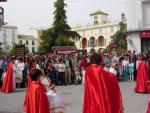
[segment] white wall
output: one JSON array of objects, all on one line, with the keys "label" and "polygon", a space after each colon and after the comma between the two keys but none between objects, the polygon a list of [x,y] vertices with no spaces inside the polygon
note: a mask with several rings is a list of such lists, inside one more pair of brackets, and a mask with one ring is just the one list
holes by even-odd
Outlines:
[{"label": "white wall", "polygon": [[34,42],[34,45],[32,45],[32,40],[29,40],[28,41],[28,45],[26,45],[26,40],[28,39],[18,39],[18,45],[20,42],[20,40],[22,40],[22,44],[25,44],[26,48],[27,46],[29,50],[29,53],[32,53],[32,47],[34,47],[36,53],[37,51],[37,40],[33,40]]},{"label": "white wall", "polygon": [[143,2],[143,21],[144,19],[149,20],[150,18],[150,12],[149,14],[150,10],[150,1],[146,1],[148,2]]},{"label": "white wall", "polygon": [[128,50],[134,51],[135,49],[136,53],[140,53],[141,51],[141,40],[139,36],[139,35],[138,31],[137,33],[134,33],[128,34],[127,41],[127,46]]},{"label": "white wall", "polygon": [[127,30],[134,30],[139,28],[139,23],[142,19],[142,1],[140,0],[128,0],[128,6],[127,21]]},{"label": "white wall", "polygon": [[[117,31],[119,26],[109,25],[111,26],[106,27],[108,26],[103,27],[95,28],[94,27],[87,30],[86,29],[78,31],[76,31],[80,34],[81,38],[80,41],[75,41],[75,44],[78,49],[82,49],[82,44],[81,46],[82,42],[82,38],[86,38],[87,40],[87,48],[85,49],[89,50],[92,48],[88,46],[88,41],[89,41],[91,37],[95,37],[95,41],[96,39],[97,41],[99,36],[103,36],[106,42],[106,45],[105,46],[101,46],[101,49],[102,48],[106,48],[105,47],[110,44],[109,43],[111,40],[111,36]],[[113,26],[114,28],[112,33],[111,27]],[[96,49],[100,48],[100,47],[95,47],[95,49]],[[101,33],[100,30],[99,29],[101,29]],[[85,34],[84,36],[82,35]],[[83,33],[84,32],[86,33]]]},{"label": "white wall", "polygon": [[[8,42],[4,45],[3,43],[2,45],[1,47],[2,47],[4,51],[7,51],[12,47],[13,43],[12,43],[14,39],[14,42],[16,42],[17,36],[17,28],[13,27],[15,28],[9,27],[3,27],[3,25],[0,29],[0,41],[2,44],[5,37],[6,41]],[[4,36],[4,32],[5,32],[5,36]]]},{"label": "white wall", "polygon": [[142,22],[142,27],[146,28],[150,28],[150,1],[145,1],[147,2],[143,2],[142,5],[142,10],[143,16],[142,14],[143,18],[141,24]]}]

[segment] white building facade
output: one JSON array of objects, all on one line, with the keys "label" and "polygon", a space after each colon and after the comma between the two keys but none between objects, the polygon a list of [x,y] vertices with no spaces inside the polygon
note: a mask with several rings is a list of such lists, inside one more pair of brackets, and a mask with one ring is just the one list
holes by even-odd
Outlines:
[{"label": "white building facade", "polygon": [[12,45],[16,43],[17,39],[17,27],[16,26],[6,25],[2,25],[0,28],[0,46],[2,50],[3,48],[3,51],[7,51],[5,52],[9,51],[9,50],[12,46]]},{"label": "white building facade", "polygon": [[32,35],[18,35],[17,40],[17,44],[21,45],[25,45],[29,50],[29,53],[36,53],[37,51],[37,47],[38,49],[37,44],[37,39]]},{"label": "white building facade", "polygon": [[128,50],[135,51],[137,52],[135,53],[140,53],[146,51],[144,52],[150,51],[150,15],[149,10],[150,12],[150,0],[128,0],[128,8],[127,25],[127,44]]},{"label": "white building facade", "polygon": [[118,26],[119,21],[115,22],[111,22],[108,18],[108,14],[104,12],[98,10],[98,11],[95,12],[90,14],[90,24],[86,26],[78,26],[74,28],[72,28],[72,30],[78,32],[78,33],[81,37],[80,40],[76,41],[75,42],[77,49],[85,49],[89,52],[91,48],[95,48],[95,50],[98,50],[100,48],[105,48],[110,44],[111,40],[111,38],[116,32],[119,28],[119,24]]}]

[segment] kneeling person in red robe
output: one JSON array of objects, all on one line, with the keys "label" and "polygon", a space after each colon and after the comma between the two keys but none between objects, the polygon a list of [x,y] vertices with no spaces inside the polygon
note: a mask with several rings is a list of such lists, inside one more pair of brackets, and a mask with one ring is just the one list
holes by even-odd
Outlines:
[{"label": "kneeling person in red robe", "polygon": [[102,69],[100,65],[102,60],[101,56],[97,54],[93,54],[90,59],[91,64],[89,65],[91,66],[87,67],[85,74],[85,80],[84,102],[83,113],[123,113],[122,98],[118,82],[115,76],[112,74]]},{"label": "kneeling person in red robe", "polygon": [[150,113],[150,101],[148,104],[148,108],[146,113]]},{"label": "kneeling person in red robe", "polygon": [[38,69],[33,69],[33,71],[32,69],[30,73],[30,77],[32,81],[32,82],[28,87],[27,92],[24,103],[24,111],[27,113],[50,113],[49,105],[47,96],[46,95],[46,90],[44,86],[40,83],[40,75],[42,74],[40,70]]}]

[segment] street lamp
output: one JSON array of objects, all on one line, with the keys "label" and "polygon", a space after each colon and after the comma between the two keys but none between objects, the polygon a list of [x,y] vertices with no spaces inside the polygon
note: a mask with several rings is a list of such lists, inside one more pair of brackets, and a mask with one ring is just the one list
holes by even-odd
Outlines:
[{"label": "street lamp", "polygon": [[1,27],[4,23],[4,10],[0,5],[0,25]]}]

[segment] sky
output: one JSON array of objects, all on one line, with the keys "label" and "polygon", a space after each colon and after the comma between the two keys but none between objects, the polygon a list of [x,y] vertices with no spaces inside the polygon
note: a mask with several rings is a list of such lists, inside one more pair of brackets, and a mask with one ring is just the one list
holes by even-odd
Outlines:
[{"label": "sky", "polygon": [[[54,2],[57,0],[7,0],[7,2],[1,3],[0,1],[0,6],[2,6],[4,8],[5,12],[5,23],[6,21],[9,25],[13,25],[18,27],[18,34],[28,34],[32,27],[33,28],[39,28],[46,27],[50,26],[53,22],[53,17],[54,17],[53,13],[55,9],[54,8]],[[123,11],[126,15],[127,11],[127,7],[128,5],[127,0],[65,0],[66,5],[67,3],[67,9],[66,7],[67,13],[67,18],[68,22],[71,27],[75,27],[77,25],[87,25],[88,22],[89,24],[89,14],[98,10],[100,10],[109,14],[110,21],[111,20],[118,20],[121,18],[121,14]]]}]

